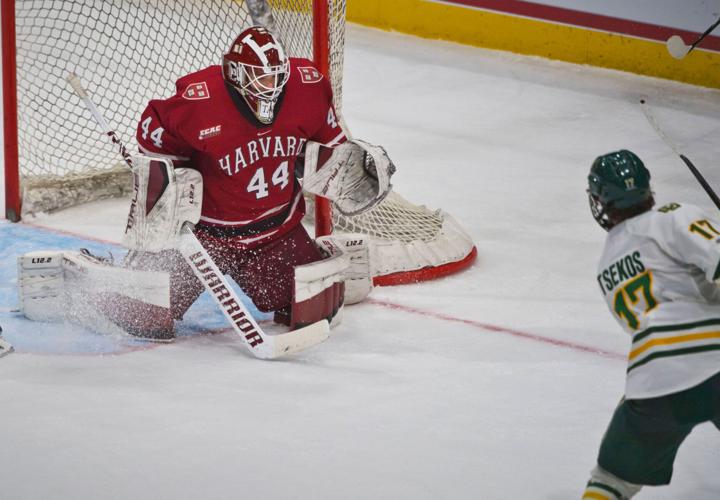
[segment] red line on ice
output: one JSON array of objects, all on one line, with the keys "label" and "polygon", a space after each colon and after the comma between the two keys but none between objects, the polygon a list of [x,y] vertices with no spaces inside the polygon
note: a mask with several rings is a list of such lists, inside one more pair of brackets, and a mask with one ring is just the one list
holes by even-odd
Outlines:
[{"label": "red line on ice", "polygon": [[467,319],[459,318],[440,313],[394,303],[373,299],[366,299],[366,303],[400,311],[450,322],[466,324],[480,329],[497,333],[502,333],[524,339],[566,348],[577,351],[591,353],[613,359],[618,359],[627,360],[626,356],[615,352],[581,344],[525,332],[518,330]]}]

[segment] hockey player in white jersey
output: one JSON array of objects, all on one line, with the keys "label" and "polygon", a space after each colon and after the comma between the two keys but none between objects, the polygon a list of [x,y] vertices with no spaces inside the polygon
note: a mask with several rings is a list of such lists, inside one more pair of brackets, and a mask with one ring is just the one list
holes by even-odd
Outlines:
[{"label": "hockey player in white jersey", "polygon": [[625,395],[615,412],[601,443],[598,459],[582,498],[600,500],[622,500],[631,498],[645,485],[669,485],[678,448],[694,427],[702,422],[711,422],[720,429],[720,252],[720,223],[697,207],[684,203],[671,203],[655,210],[649,171],[633,152],[622,150],[598,157],[590,169],[588,193],[593,217],[608,233],[596,279],[612,314],[633,339],[628,360]]}]

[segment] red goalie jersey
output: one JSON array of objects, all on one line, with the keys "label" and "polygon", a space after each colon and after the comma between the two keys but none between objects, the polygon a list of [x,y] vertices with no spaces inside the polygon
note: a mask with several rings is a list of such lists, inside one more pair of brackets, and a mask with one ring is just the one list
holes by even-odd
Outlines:
[{"label": "red goalie jersey", "polygon": [[204,180],[202,215],[199,226],[202,231],[214,236],[233,238],[233,246],[250,248],[283,235],[300,223],[305,212],[303,195],[295,174],[295,165],[308,140],[335,146],[346,140],[332,104],[332,91],[329,83],[309,60],[290,58],[290,75],[282,95],[275,106],[275,117],[272,124],[264,125],[250,112],[238,91],[224,81],[221,66],[212,66],[178,79],[176,95],[164,100],[152,100],[142,114],[136,138],[143,153],[171,157],[176,167],[191,167],[201,172]]}]

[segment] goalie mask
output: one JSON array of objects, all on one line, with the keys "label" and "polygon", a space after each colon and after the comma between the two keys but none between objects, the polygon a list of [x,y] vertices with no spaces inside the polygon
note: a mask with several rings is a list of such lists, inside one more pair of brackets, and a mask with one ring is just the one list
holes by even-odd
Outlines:
[{"label": "goalie mask", "polygon": [[274,109],[278,99],[281,95],[289,77],[289,61],[282,46],[274,36],[264,28],[255,26],[243,31],[233,42],[228,52],[223,57],[223,76],[226,82],[233,86],[240,93],[252,112],[261,123],[266,124],[272,123],[274,119]]},{"label": "goalie mask", "polygon": [[607,230],[626,219],[648,210],[653,206],[654,201],[650,185],[650,173],[637,155],[627,150],[621,150],[600,156],[593,162],[588,178],[589,186],[587,190],[590,206],[593,216],[600,226]]}]

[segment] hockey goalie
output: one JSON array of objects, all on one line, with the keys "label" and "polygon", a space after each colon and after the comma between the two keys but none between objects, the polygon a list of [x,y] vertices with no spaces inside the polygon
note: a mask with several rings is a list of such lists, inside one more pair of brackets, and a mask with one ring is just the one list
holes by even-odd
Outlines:
[{"label": "hockey goalie", "polygon": [[175,324],[205,289],[213,290],[213,277],[203,281],[203,271],[184,246],[186,232],[203,247],[202,257],[235,281],[261,312],[273,312],[275,321],[295,330],[322,320],[337,323],[343,305],[361,301],[372,289],[368,242],[362,235],[328,236],[313,241],[301,223],[305,211],[303,190],[329,198],[342,212],[355,215],[376,206],[391,189],[390,178],[396,169],[382,148],[359,141],[348,141],[336,117],[330,84],[308,59],[288,58],[278,40],[264,28],[252,27],[242,32],[231,45],[220,66],[211,66],[178,79],[173,97],[148,102],[136,132],[141,154],[133,158],[134,191],[123,242],[130,251],[120,264],[82,252],[35,252],[19,257],[19,287],[23,313],[32,320],[72,320],[97,329],[115,329],[145,340],[168,341],[175,337]]}]

